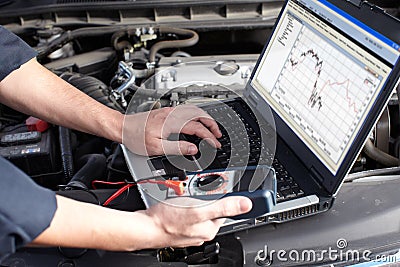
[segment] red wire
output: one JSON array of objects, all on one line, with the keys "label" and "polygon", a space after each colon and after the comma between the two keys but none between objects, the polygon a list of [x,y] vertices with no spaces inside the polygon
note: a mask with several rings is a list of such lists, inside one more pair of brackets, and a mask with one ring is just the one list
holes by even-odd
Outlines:
[{"label": "red wire", "polygon": [[108,204],[119,196],[129,188],[135,185],[136,184],[127,184],[118,190],[106,200],[103,204],[103,206],[107,206]]},{"label": "red wire", "polygon": [[146,180],[138,182],[139,184],[142,183],[147,183],[160,184],[164,185],[169,188],[173,189],[177,195],[183,195],[184,193],[184,182],[182,181],[164,180]]},{"label": "red wire", "polygon": [[97,189],[95,184],[111,185],[124,185],[127,183],[125,182],[112,182],[97,180],[93,180],[92,183],[92,187],[93,189]]},{"label": "red wire", "polygon": [[[184,193],[184,182],[180,181],[165,180],[161,181],[157,180],[144,180],[137,183],[145,183],[162,184],[169,188],[173,189],[176,195],[183,195]],[[119,189],[106,200],[103,204],[103,206],[105,206],[109,205],[112,201],[118,197],[129,188],[137,184],[127,184],[124,182],[114,182],[98,181],[94,181],[93,180],[92,185],[95,189],[94,183],[100,183],[105,184],[116,185],[125,184],[124,186]]]}]

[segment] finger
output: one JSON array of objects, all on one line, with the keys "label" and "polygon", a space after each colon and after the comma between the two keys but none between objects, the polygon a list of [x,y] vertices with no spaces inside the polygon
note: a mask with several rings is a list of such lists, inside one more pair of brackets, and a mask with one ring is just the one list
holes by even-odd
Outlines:
[{"label": "finger", "polygon": [[208,128],[209,128],[212,133],[218,138],[222,136],[222,134],[216,121],[205,111],[197,107],[196,106],[197,115],[193,118],[198,120],[202,123]]},{"label": "finger", "polygon": [[194,121],[198,120],[199,121],[209,128],[212,133],[218,138],[222,136],[217,123],[216,122],[207,112],[200,108],[196,106],[192,105],[182,105],[178,106],[178,109],[182,108],[189,119]]},{"label": "finger", "polygon": [[221,143],[217,140],[214,134],[210,132],[210,130],[204,126],[201,122],[191,121],[190,121],[182,128],[181,132],[187,134],[191,135],[195,135],[203,139],[206,139],[207,142],[214,147],[219,148],[221,147]]},{"label": "finger", "polygon": [[222,137],[222,134],[217,123],[213,118],[201,117],[200,116],[199,121],[203,124],[208,128],[209,128],[212,133],[213,133],[215,137],[219,138]]},{"label": "finger", "polygon": [[193,155],[197,154],[198,150],[197,146],[189,142],[185,141],[176,141],[162,140],[162,149],[164,154],[171,155]]},{"label": "finger", "polygon": [[[246,213],[250,211],[252,207],[252,203],[250,199],[246,197],[238,196],[233,196],[229,197],[226,197],[212,203],[212,204],[202,207],[203,210],[201,214],[203,214],[201,220],[205,221],[206,220],[214,220],[220,218],[232,217],[237,215]],[[219,223],[222,221],[218,221]]]},{"label": "finger", "polygon": [[217,206],[214,209],[215,214],[212,215],[216,218],[223,218],[230,217],[249,212],[252,208],[252,203],[250,199],[246,197],[242,197],[237,196],[233,197],[229,197],[223,198],[219,200],[213,204]]}]

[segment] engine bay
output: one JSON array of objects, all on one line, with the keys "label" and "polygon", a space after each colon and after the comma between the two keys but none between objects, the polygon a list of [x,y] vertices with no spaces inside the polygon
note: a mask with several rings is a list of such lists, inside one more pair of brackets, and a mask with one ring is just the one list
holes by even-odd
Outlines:
[{"label": "engine bay", "polygon": [[[226,99],[241,94],[258,57],[257,53],[231,54],[243,47],[253,52],[260,52],[271,28],[253,29],[247,38],[238,42],[234,41],[240,33],[223,31],[198,32],[192,30],[170,27],[118,27],[108,26],[100,29],[91,27],[68,30],[58,27],[37,30],[34,35],[20,34],[30,44],[35,43],[39,61],[50,70],[80,90],[103,104],[124,114],[139,87],[141,95],[134,98],[130,112],[140,112],[161,107],[172,107],[200,99]],[[87,164],[98,164],[96,168],[97,173],[86,175],[102,181],[123,181],[131,178],[118,145],[106,140],[39,121],[29,122],[35,120],[2,105],[1,110],[2,125],[0,154],[10,160],[42,185],[54,189],[60,184],[64,184],[85,169]],[[368,142],[350,172],[357,172],[398,166],[400,136],[398,94],[394,92],[387,108],[375,127]],[[229,49],[217,50],[218,45],[202,43],[198,39],[212,40],[218,36],[224,40],[229,39],[231,43],[219,44]],[[208,48],[210,54],[203,55]],[[95,156],[97,160],[90,160],[91,156]],[[47,124],[42,129],[39,124]],[[155,79],[147,80],[154,75]]]},{"label": "engine bay", "polygon": [[[136,23],[117,24],[114,9],[107,18],[105,9],[73,13],[60,10],[58,16],[34,15],[9,15],[0,19],[4,26],[17,34],[38,52],[37,60],[55,74],[99,102],[122,113],[147,111],[155,108],[176,106],[183,103],[193,103],[215,99],[228,99],[241,95],[267,39],[283,1],[271,1],[267,3],[258,3],[244,8],[241,4],[225,6],[225,16],[230,18],[241,15],[235,23],[217,25],[205,22],[181,23],[179,19],[173,20],[178,14],[189,16],[210,16],[210,21],[220,14],[220,7],[209,8],[199,5],[192,8],[188,15],[185,7],[167,8],[143,7],[140,11],[128,10],[121,13],[119,19],[140,21]],[[51,124],[0,105],[0,155],[9,160],[30,176],[38,184],[64,194],[65,191],[98,191],[104,189],[118,189],[126,181],[133,181],[125,160],[120,144],[99,137]],[[400,174],[400,107],[399,102],[400,88],[396,88],[384,112],[371,133],[368,141],[353,166],[347,180],[348,183],[368,176]],[[188,248],[172,251],[167,249],[158,251],[158,260],[169,263],[200,252]],[[129,197],[120,195],[115,198],[90,197],[92,201],[123,209],[123,202]],[[380,5],[396,17],[400,17],[400,10],[397,1],[378,1]],[[219,239],[220,246],[232,246],[227,250],[236,252],[243,249],[236,239],[234,245],[229,235]],[[160,23],[144,23],[146,15],[134,16],[151,8]],[[255,12],[264,17],[265,23],[240,23],[253,16]],[[201,249],[209,251],[208,263],[215,263],[215,243]],[[204,259],[197,260],[185,262],[193,264],[202,263]],[[222,263],[231,264],[228,254]]]},{"label": "engine bay", "polygon": [[[197,33],[193,30],[168,27],[151,27],[145,28],[129,27],[123,30],[111,26],[104,30],[90,27],[68,31],[68,38],[63,41],[66,31],[61,28],[38,31],[39,36],[50,37],[46,40],[41,37],[19,35],[29,43],[37,40],[38,60],[50,70],[80,90],[103,104],[124,114],[138,88],[142,87],[140,97],[136,96],[130,105],[137,107],[133,112],[146,111],[155,107],[171,107],[199,98],[215,98],[222,99],[233,97],[242,92],[259,55],[257,54],[218,54],[213,44],[199,45],[199,35],[212,35],[200,38],[211,38],[220,32]],[[87,164],[98,166],[87,168],[98,172],[84,174],[97,180],[113,182],[117,181],[132,180],[126,166],[118,144],[93,136],[52,125],[40,129],[36,126],[47,122],[38,121],[32,126],[28,125],[26,116],[2,105],[2,135],[4,140],[9,139],[14,141],[2,142],[0,154],[10,160],[28,174],[40,184],[49,188],[56,189],[58,185],[64,184],[86,169]],[[252,51],[260,51],[269,29],[257,29],[252,33],[253,40],[248,39],[246,45]],[[99,33],[92,38],[71,36],[93,34],[94,29]],[[231,43],[225,45],[237,50],[243,45]],[[92,47],[100,37],[105,42],[97,47]],[[202,55],[208,47],[212,55]],[[150,82],[145,82],[154,75],[158,77]],[[254,40],[259,36],[265,36],[259,40]],[[44,169],[33,169],[39,165]],[[178,64],[185,67],[173,67]],[[198,44],[199,49],[193,48]],[[94,156],[97,160],[90,160]]]}]

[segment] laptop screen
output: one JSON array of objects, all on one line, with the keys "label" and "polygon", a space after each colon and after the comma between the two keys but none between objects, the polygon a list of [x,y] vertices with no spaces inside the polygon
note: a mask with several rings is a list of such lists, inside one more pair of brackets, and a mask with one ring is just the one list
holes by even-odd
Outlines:
[{"label": "laptop screen", "polygon": [[400,54],[399,45],[355,19],[327,1],[321,0],[289,0],[282,13],[279,21],[251,82],[253,87],[259,92],[274,110],[326,167],[335,175],[344,159],[388,77]]}]

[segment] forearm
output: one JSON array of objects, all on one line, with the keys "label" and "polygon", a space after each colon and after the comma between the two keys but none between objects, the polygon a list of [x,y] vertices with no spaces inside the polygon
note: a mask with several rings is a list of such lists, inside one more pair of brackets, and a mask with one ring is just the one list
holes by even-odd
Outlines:
[{"label": "forearm", "polygon": [[[252,205],[249,199],[242,197],[229,197],[213,202],[206,202],[190,198],[179,198],[171,199],[169,204],[159,203],[144,211],[127,212],[110,209],[95,205],[72,200],[61,196],[57,196],[57,210],[49,227],[36,238],[32,244],[36,245],[59,246],[89,248],[119,251],[129,251],[170,246],[181,247],[199,245],[205,241],[213,239],[224,220],[220,218],[233,216],[247,212],[251,209]],[[192,208],[176,206],[184,200],[185,205],[193,205]]]},{"label": "forearm", "polygon": [[116,141],[121,142],[122,134],[123,114],[109,108],[96,101],[53,74],[42,66],[34,59],[29,61],[13,72],[0,82],[0,98],[3,103],[17,110],[43,119],[49,122],[97,135]]},{"label": "forearm", "polygon": [[[130,251],[152,247],[151,238],[152,234],[151,229],[152,221],[143,212],[125,212],[106,208],[92,204],[75,201],[61,196],[57,196],[57,201],[58,207],[50,226],[40,235],[34,240],[33,245],[57,246],[89,248],[119,251]],[[158,232],[153,229],[153,233]]]}]

